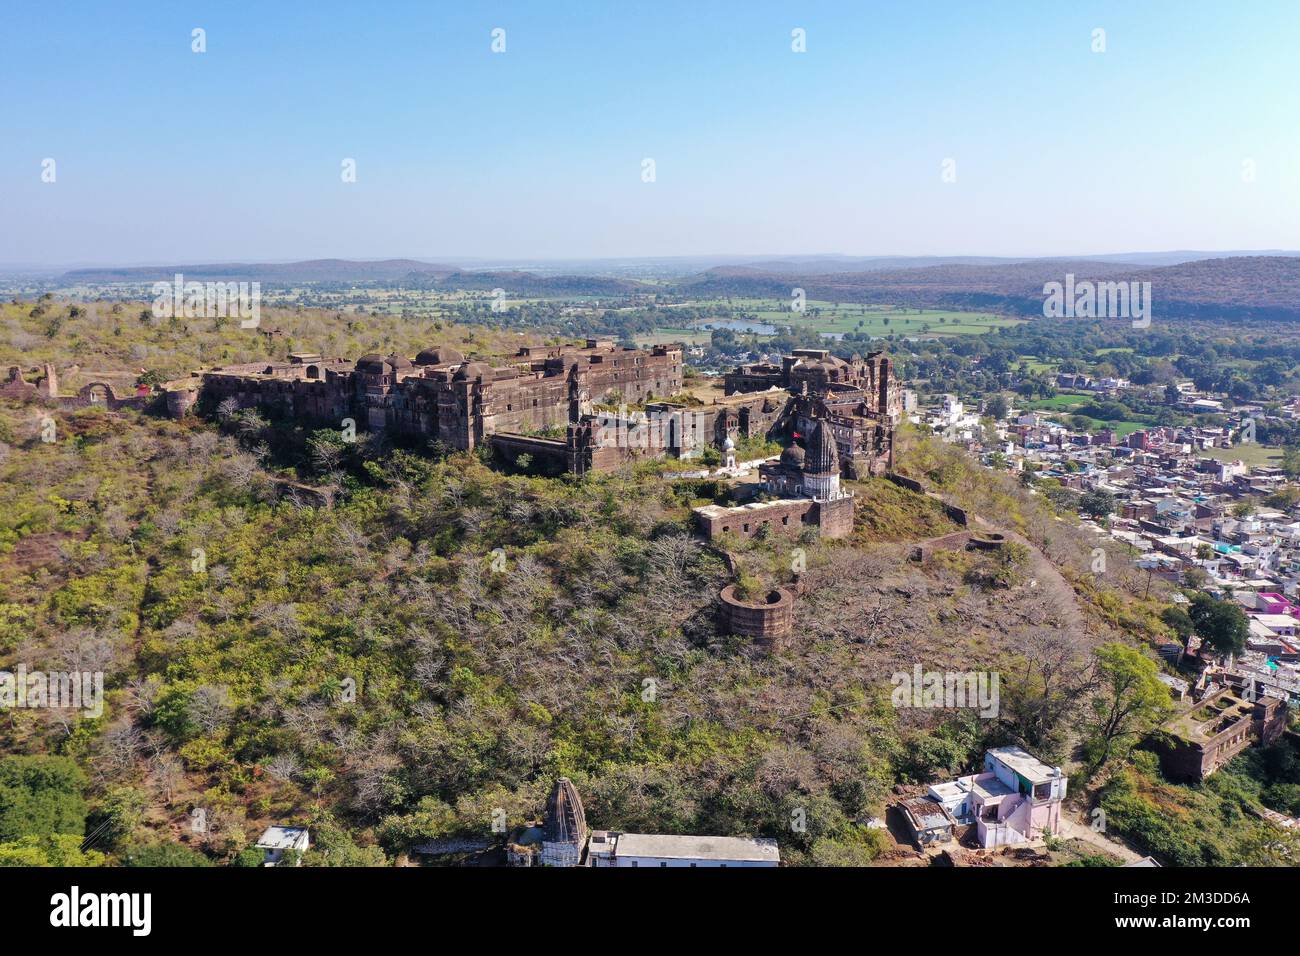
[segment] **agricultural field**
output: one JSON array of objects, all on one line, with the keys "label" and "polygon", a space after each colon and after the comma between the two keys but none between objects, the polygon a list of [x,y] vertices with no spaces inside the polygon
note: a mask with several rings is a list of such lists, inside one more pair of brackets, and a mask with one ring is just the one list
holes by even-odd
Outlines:
[{"label": "agricultural field", "polygon": [[1022,324],[1022,320],[1011,319],[989,313],[910,309],[879,305],[852,305],[810,300],[803,313],[791,311],[788,302],[772,299],[725,298],[685,303],[695,310],[719,309],[724,315],[696,318],[687,326],[665,326],[637,337],[638,344],[669,339],[696,344],[707,344],[713,328],[727,328],[739,334],[753,334],[761,338],[775,335],[783,328],[811,331],[828,338],[854,333],[880,337],[895,335],[911,337],[946,337],[985,334],[995,329]]},{"label": "agricultural field", "polygon": [[651,333],[646,333],[635,336],[635,341],[638,346],[644,346],[666,342],[681,342],[691,345],[708,345],[711,340],[711,332],[679,328],[660,328]]},{"label": "agricultural field", "polygon": [[986,313],[943,310],[908,309],[887,305],[843,304],[817,300],[808,300],[804,313],[794,312],[786,299],[724,298],[722,303],[743,314],[744,319],[770,325],[787,325],[797,328],[806,328],[821,334],[838,334],[857,332],[880,336],[892,334],[913,335],[960,335],[983,334],[993,329],[1018,325],[1024,321]]},{"label": "agricultural field", "polygon": [[1252,467],[1268,466],[1280,467],[1282,462],[1282,448],[1249,442],[1235,445],[1231,448],[1216,448],[1197,451],[1199,457],[1213,458],[1220,461],[1227,462],[1239,460]]}]

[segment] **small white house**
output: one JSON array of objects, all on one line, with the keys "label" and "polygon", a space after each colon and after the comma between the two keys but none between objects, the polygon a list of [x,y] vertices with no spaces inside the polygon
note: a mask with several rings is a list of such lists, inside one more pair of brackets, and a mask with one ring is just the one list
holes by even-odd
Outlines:
[{"label": "small white house", "polygon": [[287,852],[294,851],[294,866],[299,865],[301,854],[306,852],[310,847],[309,830],[304,827],[290,827],[272,826],[265,831],[255,846],[264,851],[263,866],[278,866]]},{"label": "small white house", "polygon": [[777,867],[780,861],[778,846],[774,839],[737,837],[635,834],[603,831],[594,831],[588,845],[588,865],[595,867]]}]

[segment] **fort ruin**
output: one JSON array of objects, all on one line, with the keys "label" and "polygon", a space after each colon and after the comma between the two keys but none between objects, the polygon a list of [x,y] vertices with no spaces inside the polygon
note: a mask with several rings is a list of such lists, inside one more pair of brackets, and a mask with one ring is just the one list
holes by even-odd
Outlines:
[{"label": "fort ruin", "polygon": [[471,359],[449,346],[431,346],[414,357],[368,354],[354,361],[303,352],[290,353],[285,361],[210,367],[166,387],[167,413],[180,418],[201,402],[210,409],[226,403],[263,412],[269,417],[324,427],[340,427],[350,419],[358,430],[428,439],[455,450],[472,450],[488,444],[502,459],[517,463],[524,455],[542,473],[609,471],[638,456],[691,458],[708,446],[723,448],[729,440],[760,438],[796,442],[816,432],[833,451],[836,471],[851,479],[887,472],[892,464],[894,428],[902,410],[889,359],[879,352],[843,360],[824,350],[796,350],[780,365],[744,366],[725,377],[725,395],[705,405],[684,398],[683,346],[675,342],[638,348],[620,346],[608,339],[591,338],[580,344],[523,347],[512,357],[493,363]]}]

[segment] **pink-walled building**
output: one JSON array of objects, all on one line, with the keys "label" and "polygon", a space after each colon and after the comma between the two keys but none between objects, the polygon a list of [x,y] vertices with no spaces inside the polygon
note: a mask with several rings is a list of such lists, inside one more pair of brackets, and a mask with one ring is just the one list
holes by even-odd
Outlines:
[{"label": "pink-walled building", "polygon": [[1256,611],[1263,614],[1276,615],[1287,615],[1300,618],[1300,607],[1287,600],[1283,595],[1273,592],[1260,592],[1255,595]]},{"label": "pink-walled building", "polygon": [[1054,837],[1060,834],[1061,810],[1068,782],[1062,769],[1048,766],[1019,747],[1009,746],[986,751],[984,772],[962,777],[953,782],[934,785],[929,788],[929,796],[943,805],[958,823],[975,825],[981,847],[992,848],[1041,840],[1045,831]]}]

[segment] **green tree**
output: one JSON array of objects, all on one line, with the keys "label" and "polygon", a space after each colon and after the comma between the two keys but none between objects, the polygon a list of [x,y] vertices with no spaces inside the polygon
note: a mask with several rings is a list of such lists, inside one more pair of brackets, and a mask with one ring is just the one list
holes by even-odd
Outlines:
[{"label": "green tree", "polygon": [[1140,650],[1118,642],[1110,642],[1100,646],[1095,653],[1099,689],[1092,702],[1094,716],[1089,728],[1091,735],[1087,748],[1092,759],[1094,771],[1104,765],[1118,745],[1135,740],[1162,722],[1173,711],[1167,687],[1158,679],[1158,668],[1155,662],[1144,655]]},{"label": "green tree", "polygon": [[1115,512],[1116,500],[1112,493],[1099,489],[1094,489],[1083,494],[1079,501],[1079,508],[1081,512],[1097,520],[1103,520]]},{"label": "green tree", "polygon": [[53,834],[83,835],[87,808],[83,795],[86,784],[85,775],[70,758],[54,756],[7,756],[0,760],[0,842],[14,841],[26,836],[44,837]]},{"label": "green tree", "polygon": [[134,868],[207,867],[212,865],[210,860],[201,854],[178,843],[162,842],[132,845],[122,855],[122,865]]},{"label": "green tree", "polygon": [[1242,609],[1234,602],[1217,600],[1204,592],[1194,595],[1188,614],[1197,634],[1213,649],[1222,653],[1240,653],[1244,648],[1249,632],[1249,621]]},{"label": "green tree", "polygon": [[1179,606],[1172,605],[1162,610],[1161,619],[1175,634],[1184,646],[1195,631],[1194,625],[1188,614]]},{"label": "green tree", "polygon": [[87,818],[87,831],[95,836],[93,845],[100,847],[113,847],[128,839],[142,821],[147,802],[146,794],[135,788],[123,785],[115,785],[108,788]]},{"label": "green tree", "polygon": [[51,833],[43,835],[27,835],[15,841],[0,844],[0,867],[96,867],[102,865],[105,859],[102,853],[95,851],[83,851],[82,838],[74,834]]},{"label": "green tree", "polygon": [[306,866],[331,867],[383,867],[389,864],[380,846],[361,847],[354,842],[345,831],[330,823],[313,826],[313,846],[302,857],[302,864]]},{"label": "green tree", "polygon": [[1287,445],[1282,449],[1281,466],[1286,476],[1291,479],[1300,478],[1300,445]]}]

